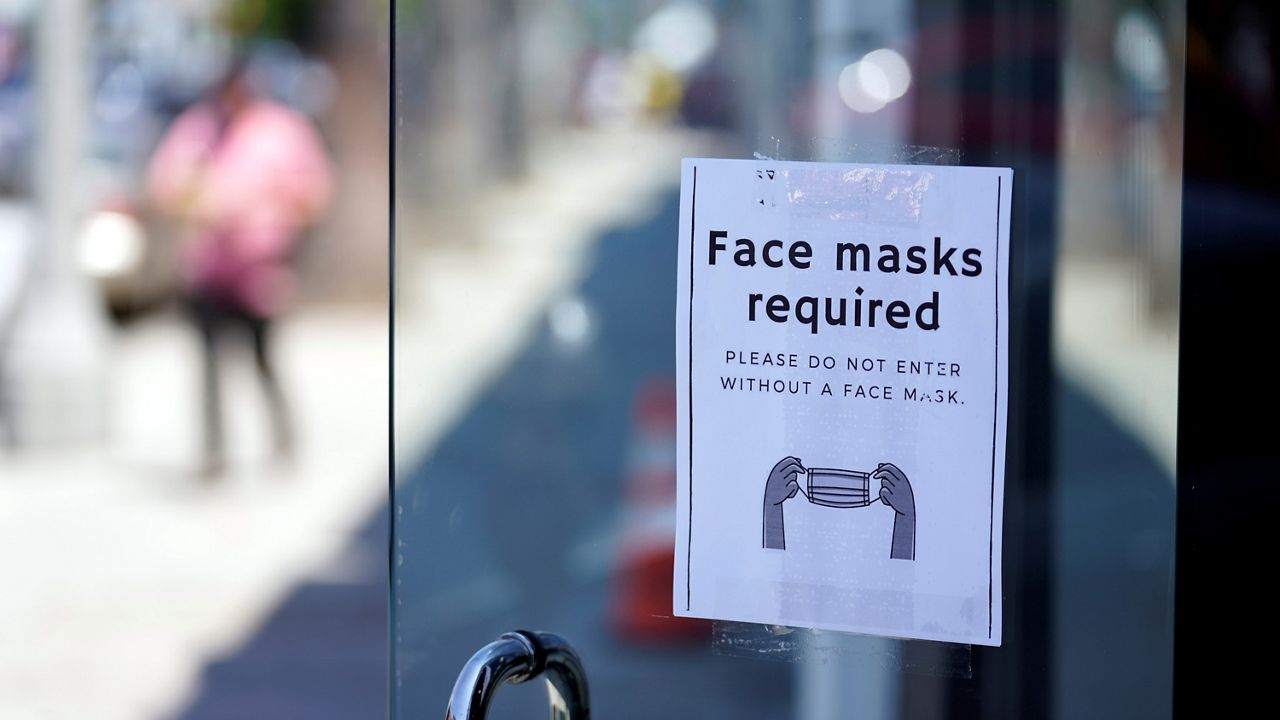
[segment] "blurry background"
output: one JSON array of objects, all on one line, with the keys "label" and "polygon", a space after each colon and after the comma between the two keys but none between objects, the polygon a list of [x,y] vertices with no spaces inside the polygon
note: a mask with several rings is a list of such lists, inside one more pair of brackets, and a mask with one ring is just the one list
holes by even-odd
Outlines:
[{"label": "blurry background", "polygon": [[[385,706],[385,537],[358,535],[366,519],[385,508],[387,439],[388,13],[386,3],[315,0],[3,0],[0,4],[0,718],[373,717]],[[289,108],[315,128],[333,171],[333,195],[319,222],[302,232],[289,259],[298,290],[271,330],[270,354],[293,417],[293,454],[275,453],[248,338],[229,330],[219,354],[225,456],[218,469],[203,462],[202,342],[186,306],[182,256],[194,228],[157,205],[148,177],[154,151],[179,114],[206,97],[234,58],[244,57],[252,93]],[[329,715],[306,712],[306,703],[328,707]]]},{"label": "blurry background", "polygon": [[[408,0],[397,4],[397,297],[395,373],[397,490],[394,500],[392,710],[405,719],[438,711],[462,662],[479,646],[513,627],[564,632],[583,653],[600,717],[798,718],[895,717],[1167,717],[1170,711],[1183,63],[1188,39],[1181,0],[805,0],[783,3],[760,0]],[[674,324],[678,159],[683,155],[799,160],[943,163],[1014,166],[1010,428],[1005,535],[1006,643],[991,650],[717,623],[683,622],[670,618],[674,495]],[[495,717],[526,717],[542,703],[540,687],[500,692]]]},{"label": "blurry background", "polygon": [[[381,716],[389,697],[397,718],[439,714],[457,670],[475,648],[516,626],[565,632],[583,651],[600,717],[1097,716],[1164,717],[1169,710],[1183,62],[1190,48],[1181,0],[879,0],[872,2],[729,0],[398,0],[395,117],[388,118],[389,3],[375,0],[0,0],[0,717],[196,718]],[[1014,385],[1019,402],[1011,408],[1006,647],[992,652],[671,620],[669,616],[674,479],[674,292],[678,158],[689,155],[1015,166]],[[315,124],[334,167],[334,200],[291,257],[299,291],[274,328],[273,356],[297,429],[293,458],[276,458],[251,356],[243,342],[222,353],[226,465],[215,477],[202,470],[201,340],[183,308],[180,249],[190,229],[153,205],[146,178],[154,149],[178,114],[209,92],[239,49],[248,50],[251,86]],[[386,543],[388,123],[396,129],[395,524],[388,669]],[[518,687],[499,695],[498,716],[540,713],[540,688]],[[1232,17],[1246,51],[1262,43],[1248,17]]]}]

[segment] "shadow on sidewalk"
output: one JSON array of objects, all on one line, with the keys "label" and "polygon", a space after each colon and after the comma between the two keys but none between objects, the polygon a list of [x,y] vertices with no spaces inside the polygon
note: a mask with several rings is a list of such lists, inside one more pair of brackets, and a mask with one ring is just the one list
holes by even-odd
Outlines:
[{"label": "shadow on sidewalk", "polygon": [[[200,680],[200,690],[192,704],[176,716],[188,720],[242,720],[248,718],[306,718],[310,720],[346,720],[384,716],[387,700],[387,569],[385,563],[364,563],[349,581],[307,581],[296,587],[247,643],[232,654],[207,664]],[[348,543],[360,549],[379,548],[381,553],[352,553],[358,558],[385,557],[387,518],[384,508]]]}]

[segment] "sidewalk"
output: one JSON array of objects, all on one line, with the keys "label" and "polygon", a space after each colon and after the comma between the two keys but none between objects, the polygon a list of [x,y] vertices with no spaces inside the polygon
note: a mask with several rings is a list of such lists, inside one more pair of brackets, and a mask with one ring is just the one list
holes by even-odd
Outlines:
[{"label": "sidewalk", "polygon": [[[245,358],[227,374],[226,390],[231,473],[220,482],[207,485],[193,475],[198,439],[197,357],[193,332],[177,317],[159,318],[120,333],[111,354],[109,425],[115,433],[99,450],[65,451],[34,450],[0,459],[0,569],[6,588],[0,595],[0,718],[161,718],[194,690],[201,663],[242,643],[299,578],[339,554],[358,525],[385,501],[386,376],[386,320],[382,310],[314,309],[295,315],[282,326],[277,347],[280,368],[299,426],[298,458],[293,469],[270,465],[264,412]],[[384,554],[346,558],[344,572],[354,577],[385,565]]]}]

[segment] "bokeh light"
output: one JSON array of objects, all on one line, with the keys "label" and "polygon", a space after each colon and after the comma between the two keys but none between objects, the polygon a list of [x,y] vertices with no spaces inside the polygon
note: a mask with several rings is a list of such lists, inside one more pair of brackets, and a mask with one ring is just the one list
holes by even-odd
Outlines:
[{"label": "bokeh light", "polygon": [[874,113],[905,94],[911,84],[911,73],[908,61],[899,53],[889,48],[881,48],[867,53],[859,60],[849,64],[842,69],[837,82],[838,92],[845,105],[858,113]]}]

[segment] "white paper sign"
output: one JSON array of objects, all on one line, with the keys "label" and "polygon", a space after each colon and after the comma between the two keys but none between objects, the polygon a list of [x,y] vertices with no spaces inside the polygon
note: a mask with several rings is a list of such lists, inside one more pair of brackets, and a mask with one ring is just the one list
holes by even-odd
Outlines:
[{"label": "white paper sign", "polygon": [[1007,264],[1012,170],[1000,168],[870,165],[703,159],[685,159],[682,168],[677,334],[679,452],[677,545],[673,601],[676,615],[991,645],[1001,643],[1001,551],[1007,393]]}]

